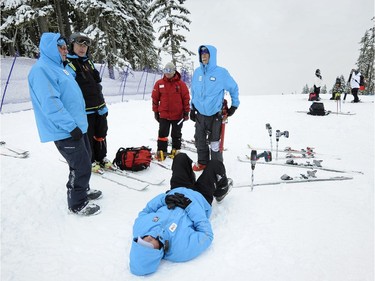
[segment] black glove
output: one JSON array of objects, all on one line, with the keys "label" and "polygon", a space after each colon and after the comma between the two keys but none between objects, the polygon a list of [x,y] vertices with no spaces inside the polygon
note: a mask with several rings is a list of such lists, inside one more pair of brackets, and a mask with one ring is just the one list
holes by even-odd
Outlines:
[{"label": "black glove", "polygon": [[228,117],[233,115],[235,112],[237,108],[238,107],[232,106],[228,109],[227,113]]},{"label": "black glove", "polygon": [[165,197],[165,201],[167,205],[168,209],[174,209],[176,206],[181,208],[184,209],[191,203],[191,200],[183,195],[183,194],[178,193],[174,193],[176,194],[168,195]]},{"label": "black glove", "polygon": [[190,120],[189,119],[189,112],[184,112],[183,117],[184,121]]},{"label": "black glove", "polygon": [[194,122],[196,122],[196,113],[197,113],[195,108],[193,104],[190,112],[190,119]]},{"label": "black glove", "polygon": [[154,112],[154,117],[157,122],[159,122],[160,118],[160,116],[158,112]]},{"label": "black glove", "polygon": [[81,139],[82,135],[82,132],[80,128],[78,127],[76,127],[72,132],[71,130],[70,134],[73,140],[77,141]]}]

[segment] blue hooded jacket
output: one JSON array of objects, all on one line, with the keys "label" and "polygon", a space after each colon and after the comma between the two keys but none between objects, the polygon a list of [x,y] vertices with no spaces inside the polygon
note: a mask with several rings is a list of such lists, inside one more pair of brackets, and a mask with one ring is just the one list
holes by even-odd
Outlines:
[{"label": "blue hooded jacket", "polygon": [[[133,274],[138,275],[145,275],[150,274],[156,271],[162,258],[175,262],[182,262],[190,260],[196,257],[209,247],[213,239],[213,234],[209,218],[211,214],[211,206],[201,194],[188,188],[178,187],[165,194],[161,194],[151,200],[139,214],[133,226],[133,239],[130,254],[130,269]],[[168,209],[165,200],[166,195],[177,193],[183,194],[192,201],[185,210],[178,207],[174,209]],[[137,237],[143,237],[148,235],[159,239],[164,246],[169,245],[168,250],[160,249],[151,249],[137,243]]]},{"label": "blue hooded jacket", "polygon": [[35,117],[41,142],[57,141],[71,137],[70,133],[78,126],[84,134],[86,133],[88,125],[85,110],[85,104],[82,93],[74,78],[65,70],[62,59],[57,46],[57,40],[62,36],[58,33],[43,33],[41,39],[39,48],[40,50],[40,57],[30,71],[28,78],[30,95],[34,110]]},{"label": "blue hooded jacket", "polygon": [[192,80],[191,92],[192,94],[191,104],[198,110],[200,114],[207,116],[211,116],[219,112],[222,108],[225,92],[228,91],[231,97],[231,105],[236,107],[240,106],[238,85],[226,69],[217,65],[217,51],[215,47],[210,45],[201,45],[198,49],[198,54],[201,47],[205,47],[209,50],[210,56],[208,64],[204,65],[199,56],[200,65],[194,72]]}]

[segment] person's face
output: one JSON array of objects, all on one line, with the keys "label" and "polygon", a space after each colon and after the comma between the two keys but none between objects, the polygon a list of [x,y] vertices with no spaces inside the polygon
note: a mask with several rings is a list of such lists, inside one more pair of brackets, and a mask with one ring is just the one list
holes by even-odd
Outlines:
[{"label": "person's face", "polygon": [[149,235],[147,236],[146,236],[143,238],[142,238],[144,241],[152,243],[152,244],[154,247],[154,249],[160,249],[160,244],[158,239],[156,239],[153,237]]},{"label": "person's face", "polygon": [[210,56],[209,53],[201,53],[201,59],[202,63],[206,65],[207,64],[208,64]]},{"label": "person's face", "polygon": [[169,79],[171,79],[174,75],[176,73],[165,73],[165,76]]},{"label": "person's face", "polygon": [[88,47],[86,44],[83,44],[73,43],[73,52],[79,56],[80,57],[84,57],[86,55]]},{"label": "person's face", "polygon": [[67,60],[66,59],[66,55],[68,54],[68,49],[66,45],[59,46],[58,44],[57,48],[58,46],[58,50],[63,61]]}]

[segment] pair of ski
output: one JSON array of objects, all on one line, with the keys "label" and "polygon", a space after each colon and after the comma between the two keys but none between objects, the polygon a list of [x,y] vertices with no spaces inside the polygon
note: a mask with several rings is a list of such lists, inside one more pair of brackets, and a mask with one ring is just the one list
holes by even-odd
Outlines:
[{"label": "pair of ski", "polygon": [[[135,173],[119,170],[121,169],[104,169],[99,172],[93,172],[93,174],[104,179],[122,186],[132,190],[141,191],[145,190],[148,186],[153,185],[162,185],[165,181],[165,179],[153,179],[153,180],[145,178],[145,175],[141,175],[144,171],[137,172],[137,176]],[[62,162],[67,163],[64,158],[59,160]]]},{"label": "pair of ski", "polygon": [[[338,112],[327,110],[329,111],[326,111],[327,114],[326,115],[330,114],[345,115],[355,115],[356,113],[348,111],[349,112],[344,112],[336,111]],[[306,114],[310,112],[308,111],[295,111],[298,113],[306,113]]]},{"label": "pair of ski", "polygon": [[25,159],[23,158],[28,158],[30,154],[29,151],[21,149],[8,146],[5,141],[0,141],[0,155],[8,157],[18,158]]},{"label": "pair of ski", "polygon": [[[312,164],[308,161],[305,163],[298,163],[293,161],[293,159],[289,159],[288,161],[287,159],[287,163],[271,162],[262,162],[258,161],[255,163],[259,164],[272,165],[279,166],[283,166],[299,168],[312,169],[316,169],[330,172],[343,173],[355,173],[362,174],[364,173],[360,171],[350,170],[342,170],[330,168],[322,167],[321,162],[323,161],[321,160],[313,160]],[[239,156],[236,158],[241,162],[251,163],[250,162],[250,158],[247,154],[244,158]]]}]

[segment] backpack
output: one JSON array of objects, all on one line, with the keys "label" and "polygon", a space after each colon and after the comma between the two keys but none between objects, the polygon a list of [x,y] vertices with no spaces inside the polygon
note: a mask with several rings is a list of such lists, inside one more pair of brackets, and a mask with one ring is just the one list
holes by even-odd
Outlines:
[{"label": "backpack", "polygon": [[309,96],[309,100],[308,98],[309,101],[313,101],[317,100],[317,96],[316,93],[310,93]]},{"label": "backpack", "polygon": [[146,169],[150,166],[150,164],[152,157],[151,152],[151,148],[144,146],[140,146],[142,147],[119,148],[113,161],[113,164],[117,166],[120,170],[124,170],[139,171]]},{"label": "backpack", "polygon": [[307,113],[311,115],[315,115],[322,116],[327,115],[327,114],[324,108],[324,104],[320,102],[313,102],[311,106],[310,105],[309,113]]}]

